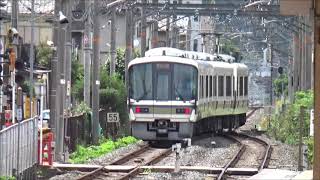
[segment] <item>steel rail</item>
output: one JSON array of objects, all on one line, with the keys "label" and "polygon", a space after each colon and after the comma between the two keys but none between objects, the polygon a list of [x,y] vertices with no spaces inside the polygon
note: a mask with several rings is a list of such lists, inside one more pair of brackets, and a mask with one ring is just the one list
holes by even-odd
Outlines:
[{"label": "steel rail", "polygon": [[240,148],[230,161],[225,165],[223,169],[220,173],[217,179],[217,180],[221,180],[225,174],[228,168],[229,168],[235,165],[239,160],[242,155],[245,151],[246,148],[244,144],[240,143],[242,142],[235,138],[234,138],[231,136],[224,136],[235,141],[239,144],[240,144]]},{"label": "steel rail", "polygon": [[272,151],[271,145],[265,141],[259,138],[255,137],[240,133],[233,133],[230,135],[223,135],[226,137],[235,141],[240,144],[241,144],[241,147],[240,148],[233,158],[226,164],[221,172],[218,177],[217,180],[221,180],[227,172],[228,168],[235,166],[235,165],[239,160],[242,155],[245,151],[245,145],[239,140],[235,137],[240,137],[246,139],[250,139],[264,146],[266,150],[265,151],[263,159],[260,164],[258,169],[258,173],[259,172],[264,168],[268,167]]},{"label": "steel rail", "polygon": [[[171,149],[166,149],[160,153],[144,162],[138,165],[133,169],[131,171],[127,172],[123,175],[120,175],[119,179],[128,179],[137,175],[140,171],[140,166],[146,166],[154,164],[158,162],[165,157],[171,153]],[[108,164],[109,165],[119,165],[124,164],[135,158],[137,157],[135,156],[142,154],[151,148],[149,145],[145,145],[143,146],[137,150],[126,155]],[[116,173],[118,172],[109,171],[104,168],[106,167],[101,167],[80,177],[78,180],[90,180],[104,176],[107,176],[109,172],[112,173]]]},{"label": "steel rail", "polygon": [[142,165],[140,165],[135,168],[128,173],[124,176],[118,179],[121,180],[130,180],[128,179],[132,178],[137,175],[140,171],[140,166],[144,166],[154,164],[158,162],[165,157],[169,155],[172,151],[171,149],[167,149],[159,155],[150,160]]}]

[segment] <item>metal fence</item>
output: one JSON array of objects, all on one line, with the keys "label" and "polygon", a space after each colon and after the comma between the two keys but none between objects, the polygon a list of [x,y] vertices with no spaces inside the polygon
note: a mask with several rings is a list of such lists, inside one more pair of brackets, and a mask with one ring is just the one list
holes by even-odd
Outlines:
[{"label": "metal fence", "polygon": [[18,123],[0,131],[0,176],[16,176],[17,174],[21,174],[25,171],[33,167],[37,163],[38,131],[38,124],[37,118],[28,119],[23,121],[19,124]]}]

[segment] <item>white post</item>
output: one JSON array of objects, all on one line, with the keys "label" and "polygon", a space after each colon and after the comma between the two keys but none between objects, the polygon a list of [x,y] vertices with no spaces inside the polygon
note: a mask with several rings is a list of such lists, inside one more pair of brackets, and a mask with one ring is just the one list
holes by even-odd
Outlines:
[{"label": "white post", "polygon": [[40,157],[39,162],[39,164],[42,165],[42,152],[43,146],[42,148],[43,144],[43,133],[42,129],[43,125],[43,96],[44,92],[43,90],[43,86],[41,83],[40,88],[40,149],[39,153],[40,153],[39,159]]}]

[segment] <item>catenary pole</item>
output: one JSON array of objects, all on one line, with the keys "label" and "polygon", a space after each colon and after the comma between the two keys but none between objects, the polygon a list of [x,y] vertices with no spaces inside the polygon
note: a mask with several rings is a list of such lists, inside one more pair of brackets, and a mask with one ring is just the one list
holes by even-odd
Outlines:
[{"label": "catenary pole", "polygon": [[[147,25],[146,20],[146,8],[144,7],[142,7],[141,12],[141,17],[142,15],[141,20],[141,56],[143,57],[145,56],[146,46],[146,29]],[[146,3],[148,1],[146,0],[142,0],[142,3]]]},{"label": "catenary pole", "polygon": [[127,86],[128,84],[128,64],[132,58],[132,27],[131,29],[132,23],[132,11],[130,7],[129,6],[126,10],[126,44],[125,61],[125,81]]},{"label": "catenary pole", "polygon": [[30,115],[31,119],[33,116],[33,91],[34,83],[33,78],[34,56],[34,0],[31,0],[31,32],[30,53],[29,59],[30,67],[30,75],[29,73],[30,78],[29,80],[30,86],[29,90],[30,100]]},{"label": "catenary pole", "polygon": [[92,112],[93,110],[92,116],[93,126],[92,131],[93,139],[93,143],[96,144],[98,143],[99,135],[99,101],[100,75],[100,40],[100,27],[99,16],[99,12],[100,6],[99,8],[100,1],[98,0],[94,0],[94,10],[93,23],[94,27],[93,38],[93,70],[92,95]]},{"label": "catenary pole", "polygon": [[111,26],[110,43],[111,56],[110,71],[110,75],[113,75],[115,73],[116,63],[116,11],[114,8],[111,12]]},{"label": "catenary pole", "polygon": [[91,1],[85,1],[86,5],[85,3],[86,10],[87,8],[89,12],[86,19],[85,24],[85,29],[83,38],[84,40],[84,65],[85,63],[84,70],[84,101],[90,108],[91,104],[90,102],[91,100],[90,93],[91,87],[90,83],[91,79],[91,57],[92,49],[91,26],[91,12],[92,14],[91,8],[92,10],[91,4],[92,6]]}]

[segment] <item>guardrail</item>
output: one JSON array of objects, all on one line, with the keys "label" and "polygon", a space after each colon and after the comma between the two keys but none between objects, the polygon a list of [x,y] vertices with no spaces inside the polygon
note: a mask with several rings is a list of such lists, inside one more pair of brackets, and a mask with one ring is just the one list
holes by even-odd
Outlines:
[{"label": "guardrail", "polygon": [[37,157],[38,137],[38,118],[32,118],[23,121],[19,123],[13,125],[0,131],[0,176],[19,176],[25,173],[25,171],[33,167],[38,161]]}]

